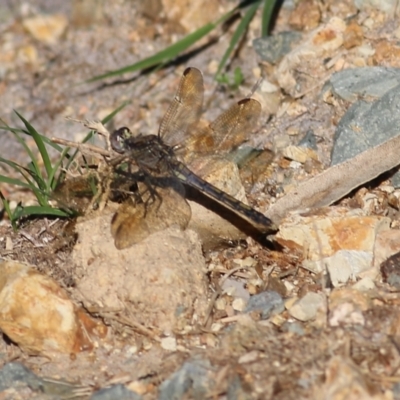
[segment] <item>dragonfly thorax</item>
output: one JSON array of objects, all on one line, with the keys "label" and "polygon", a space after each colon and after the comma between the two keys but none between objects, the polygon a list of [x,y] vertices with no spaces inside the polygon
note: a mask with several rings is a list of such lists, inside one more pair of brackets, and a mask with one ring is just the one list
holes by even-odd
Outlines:
[{"label": "dragonfly thorax", "polygon": [[117,152],[127,155],[141,168],[151,173],[160,173],[169,171],[172,163],[173,165],[176,159],[172,147],[166,145],[160,137],[156,135],[143,135],[133,136],[128,128],[120,128],[112,133],[110,140],[112,148]]}]

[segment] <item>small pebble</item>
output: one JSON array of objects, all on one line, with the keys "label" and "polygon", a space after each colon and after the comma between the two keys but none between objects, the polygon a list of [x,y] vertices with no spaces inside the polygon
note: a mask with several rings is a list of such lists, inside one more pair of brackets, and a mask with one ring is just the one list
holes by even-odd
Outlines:
[{"label": "small pebble", "polygon": [[224,325],[220,323],[213,323],[211,326],[211,331],[214,332],[218,332],[222,329]]},{"label": "small pebble", "polygon": [[238,363],[240,364],[254,362],[260,357],[260,353],[256,349],[245,354],[238,359]]},{"label": "small pebble", "polygon": [[385,282],[389,284],[397,289],[400,289],[400,252],[390,257],[381,264],[380,268],[383,280]]},{"label": "small pebble", "polygon": [[275,314],[281,313],[284,309],[284,305],[282,297],[276,291],[265,291],[250,297],[250,299],[245,309],[245,313],[255,312],[259,312],[261,315],[261,319],[266,319]]},{"label": "small pebble", "polygon": [[233,300],[232,305],[233,309],[236,311],[243,311],[246,307],[247,302],[245,301],[241,298],[237,298]]},{"label": "small pebble", "polygon": [[366,291],[371,290],[375,288],[375,284],[372,278],[370,277],[367,277],[363,278],[359,281],[355,283],[352,287],[360,291]]},{"label": "small pebble", "polygon": [[161,340],[161,347],[166,350],[171,351],[176,351],[177,344],[176,342],[176,338],[174,337],[166,337],[162,339]]},{"label": "small pebble", "polygon": [[287,321],[286,323],[282,325],[282,331],[284,331],[297,334],[297,335],[302,336],[305,334],[305,331],[303,327],[300,323],[296,321],[292,322]]},{"label": "small pebble", "polygon": [[289,310],[289,314],[293,317],[301,321],[308,321],[315,318],[319,309],[325,306],[325,300],[322,295],[312,292],[308,292],[305,296],[298,300]]},{"label": "small pebble", "polygon": [[221,297],[215,301],[215,309],[218,310],[225,310],[226,305],[226,301],[225,298]]}]

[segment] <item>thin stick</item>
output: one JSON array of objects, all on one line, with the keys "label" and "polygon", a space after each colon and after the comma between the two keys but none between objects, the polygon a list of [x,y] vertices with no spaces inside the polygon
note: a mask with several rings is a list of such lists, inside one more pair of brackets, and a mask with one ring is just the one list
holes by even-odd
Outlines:
[{"label": "thin stick", "polygon": [[110,314],[106,312],[99,312],[99,316],[100,315],[104,318],[110,319],[120,323],[127,326],[131,328],[138,333],[142,335],[147,336],[154,340],[158,342],[162,341],[161,340],[157,333],[149,329],[141,324],[127,318],[128,317],[113,315],[115,314]]},{"label": "thin stick", "polygon": [[97,146],[86,143],[78,143],[71,141],[66,140],[59,138],[54,137],[50,140],[55,143],[70,147],[79,149],[80,151],[90,155],[99,155],[107,157],[111,157],[111,152],[105,149],[101,148]]},{"label": "thin stick", "polygon": [[245,266],[240,266],[227,271],[225,274],[219,281],[217,285],[216,291],[213,294],[211,298],[209,306],[206,312],[205,318],[202,326],[204,327],[206,326],[208,322],[214,307],[215,303],[217,299],[222,293],[222,286],[225,281],[231,276],[237,272],[243,269],[249,269],[249,267]]}]

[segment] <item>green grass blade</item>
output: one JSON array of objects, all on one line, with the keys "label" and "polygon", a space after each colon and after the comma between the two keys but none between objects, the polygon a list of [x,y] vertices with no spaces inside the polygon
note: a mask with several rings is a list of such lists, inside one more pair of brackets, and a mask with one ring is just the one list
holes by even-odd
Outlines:
[{"label": "green grass blade", "polygon": [[0,156],[0,162],[1,162],[7,165],[15,170],[19,173],[22,173],[21,170],[26,170],[26,168],[21,166],[18,164],[10,160],[4,158]]},{"label": "green grass blade", "polygon": [[[39,138],[47,145],[51,146],[54,149],[60,153],[64,150],[64,147],[51,141],[52,140],[45,136],[44,135],[38,134]],[[27,134],[26,132],[23,133]]]},{"label": "green grass blade", "polygon": [[[61,153],[59,158],[55,163],[53,167],[52,171],[49,177],[49,181],[51,182],[51,190],[53,191],[57,186],[58,185],[63,174],[63,171],[59,169],[65,157],[67,156],[70,149],[69,147],[66,147]],[[57,171],[61,171],[60,172],[57,177],[55,175]]]},{"label": "green grass blade", "polygon": [[100,75],[94,77],[86,81],[88,83],[111,77],[152,67],[162,63],[166,63],[173,60],[178,55],[201,39],[218,26],[228,20],[238,8],[236,7],[228,12],[215,22],[206,24],[198,29],[194,32],[186,36],[179,41],[157,53],[132,65]]},{"label": "green grass blade", "polygon": [[[46,144],[52,147],[57,151],[61,153],[63,151],[63,147],[53,142],[48,138],[44,135],[38,134],[39,135],[41,140]],[[30,133],[22,129],[18,128],[13,128],[6,125],[2,126],[0,126],[0,130],[5,130],[15,134],[16,133],[22,133],[26,135],[31,136]]]},{"label": "green grass blade", "polygon": [[[47,179],[44,178],[37,164],[36,160],[32,159],[35,168],[31,169],[31,175],[35,180],[39,188],[43,190],[46,196],[48,192],[54,189],[57,183],[56,175],[60,167],[62,162],[65,157],[71,157],[68,153],[69,149],[66,149],[53,143],[47,138],[42,135],[40,135],[25,118],[16,111],[15,111],[26,127],[28,132],[23,132],[33,137],[33,138],[41,155],[47,175]],[[55,149],[61,152],[60,157],[53,167],[46,146],[46,144],[50,144]],[[47,205],[47,197],[42,196],[38,200],[41,205]],[[24,142],[21,138],[21,143]],[[26,143],[25,146],[27,148]]]},{"label": "green grass blade", "polygon": [[[33,169],[35,170],[36,174],[41,176],[42,179],[40,168],[38,164],[37,159],[35,155],[29,147],[24,139],[21,138],[18,132],[14,131],[13,132],[14,136],[24,149],[28,155],[33,165]],[[31,136],[28,131],[22,130],[21,131],[21,132],[27,135]],[[26,170],[24,167],[20,166],[18,167],[23,168]],[[4,160],[3,158],[3,162],[5,162]]]},{"label": "green grass blade", "polygon": [[[46,184],[35,156],[27,144],[26,141],[21,138],[18,133],[14,133],[15,137],[18,141],[24,148],[31,160],[28,164],[27,168],[20,165],[9,160],[4,159],[0,157],[0,161],[7,164],[11,166],[21,174],[31,186],[32,191],[35,186],[34,181],[37,187],[41,189],[46,189]],[[33,178],[34,182],[31,180],[28,177],[24,172],[26,172]]]},{"label": "green grass blade", "polygon": [[23,167],[16,163],[12,161],[0,157],[0,161],[9,166],[15,170],[24,177],[27,183],[20,180],[7,177],[3,175],[0,175],[0,182],[2,182],[27,188],[32,191],[33,191],[35,195],[38,199],[39,203],[42,204],[47,202],[46,197],[39,188],[40,188],[39,183],[37,177],[33,177],[35,180],[37,185],[36,187],[35,183],[28,177],[35,173],[27,168]]},{"label": "green grass blade", "polygon": [[[104,118],[100,122],[104,125],[114,118],[117,113],[118,113],[123,109],[129,104],[132,103],[128,100],[124,102]],[[72,155],[68,158],[68,164],[67,162],[65,169],[69,169],[71,165],[74,161],[76,157],[79,152],[79,149],[75,149],[75,150]],[[82,141],[82,143],[85,143],[92,138],[95,133],[94,131],[90,131],[85,137]]]},{"label": "green grass blade", "polygon": [[12,178],[2,175],[0,175],[0,182],[16,186],[18,186],[32,190],[32,184],[29,184],[22,181],[18,179]]},{"label": "green grass blade", "polygon": [[277,0],[264,0],[264,5],[262,15],[262,21],[261,36],[263,37],[268,35],[269,33],[271,20],[273,15],[273,13],[276,3]]},{"label": "green grass blade", "polygon": [[46,215],[49,216],[68,217],[72,215],[72,213],[70,212],[48,206],[26,206],[28,207],[23,207],[16,217],[16,219],[20,218],[24,216],[40,215],[42,216]]},{"label": "green grass blade", "polygon": [[[33,166],[36,171],[36,173],[40,174],[40,169],[38,165],[37,160],[34,154],[29,147],[26,142],[26,141],[21,138],[18,133],[14,132],[14,136],[17,140],[22,146],[28,155],[30,159],[33,164]],[[4,160],[3,158],[3,162],[5,162]]]},{"label": "green grass blade", "polygon": [[0,192],[0,198],[2,201],[3,206],[10,220],[11,225],[14,231],[16,231],[17,228],[16,223],[13,212],[12,212],[8,201],[5,197],[1,191]]},{"label": "green grass blade", "polygon": [[0,199],[2,200],[3,206],[6,212],[9,216],[11,215],[11,211],[8,200],[7,200],[1,190],[0,192]]},{"label": "green grass blade", "polygon": [[[27,130],[34,140],[41,156],[46,170],[47,175],[50,176],[52,168],[52,166],[50,158],[46,147],[42,139],[41,140],[41,136],[25,118],[15,110],[14,110],[17,115],[21,120],[24,124],[27,129]],[[38,171],[38,174],[40,174],[40,171]]]},{"label": "green grass blade", "polygon": [[230,43],[223,56],[219,64],[216,76],[220,76],[221,72],[225,65],[232,52],[241,39],[245,33],[251,21],[261,2],[260,0],[249,7],[245,14],[241,20],[232,36]]},{"label": "green grass blade", "polygon": [[14,210],[12,212],[11,220],[13,221],[12,224],[15,231],[17,230],[17,222],[23,209],[21,202],[19,202],[16,206]]},{"label": "green grass blade", "polygon": [[28,164],[28,168],[23,168],[24,170],[28,172],[31,177],[33,178],[34,182],[36,182],[36,186],[41,190],[45,192],[48,190],[46,181],[44,181],[41,174],[38,174],[33,162],[31,162]]},{"label": "green grass blade", "polygon": [[16,163],[12,161],[0,157],[0,161],[14,169],[21,175],[23,176],[26,182],[22,181],[18,179],[7,177],[9,176],[0,175],[0,182],[18,186],[26,188],[32,191],[41,205],[47,204],[47,196],[40,188],[38,180],[34,176],[37,186],[29,177],[35,173],[27,168],[23,167]]},{"label": "green grass blade", "polygon": [[107,124],[109,121],[113,119],[116,114],[117,114],[129,104],[132,102],[128,100],[126,100],[119,106],[104,118],[101,121],[103,125]]},{"label": "green grass blade", "polygon": [[1,157],[0,158],[0,162],[1,162],[9,166],[15,170],[24,177],[27,182],[28,182],[29,188],[35,187],[35,185],[33,181],[29,179],[28,173],[30,175],[31,175],[31,171],[28,171],[30,170],[26,168],[21,166],[18,164],[10,160],[5,159]]},{"label": "green grass blade", "polygon": [[192,45],[205,36],[217,26],[212,23],[208,23],[191,34],[188,35],[179,41],[157,53],[149,57],[134,64],[100,75],[94,77],[86,81],[88,83],[111,77],[146,69],[171,60],[177,56]]},{"label": "green grass blade", "polygon": [[[129,104],[131,103],[128,100],[124,102],[104,118],[100,122],[104,125],[114,118],[117,113],[118,113]],[[79,149],[75,149],[75,150],[72,155],[73,156],[70,156],[67,164],[66,169],[68,169],[76,157],[79,152]],[[85,143],[88,141],[95,135],[95,131],[90,131],[84,138],[81,143]]]},{"label": "green grass blade", "polygon": [[[69,150],[57,145],[56,146],[43,136],[38,133],[25,118],[16,111],[16,113],[26,127],[26,130],[13,128],[10,127],[2,121],[3,124],[0,129],[10,131],[22,146],[30,158],[29,164],[25,167],[13,161],[0,157],[0,162],[11,168],[21,175],[25,180],[18,179],[3,175],[0,175],[0,182],[30,190],[35,196],[39,204],[38,209],[44,209],[38,213],[42,213],[49,214],[49,204],[48,201],[51,191],[54,188],[55,176],[60,167],[62,160],[66,157]],[[48,179],[46,181],[39,167],[37,158],[26,142],[20,135],[22,133],[28,135],[33,138],[41,156],[46,169]],[[53,169],[45,143],[49,143],[52,147],[57,147],[61,154]],[[34,209],[26,208],[27,211],[22,211],[25,207],[19,206],[10,216],[10,220],[15,221],[21,215],[26,215],[34,210],[37,215],[38,211]],[[9,202],[3,197],[3,202],[7,207]],[[65,216],[66,213],[56,212],[56,215]],[[53,216],[55,212],[50,212]],[[10,212],[9,208],[6,212]]]},{"label": "green grass blade", "polygon": [[[39,203],[40,204],[47,204],[47,199],[45,195],[43,195],[42,191],[38,188],[32,183],[26,183],[18,179],[12,178],[2,175],[0,175],[0,182],[25,188],[28,189],[33,192]],[[29,179],[28,178],[24,176],[27,180]]]}]

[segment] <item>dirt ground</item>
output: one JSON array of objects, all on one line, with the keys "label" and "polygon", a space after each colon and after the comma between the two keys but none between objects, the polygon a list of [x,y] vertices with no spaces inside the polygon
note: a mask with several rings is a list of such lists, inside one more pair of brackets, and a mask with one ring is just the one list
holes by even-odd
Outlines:
[{"label": "dirt ground", "polygon": [[[135,247],[117,251],[109,228],[115,209],[111,206],[76,223],[59,219],[34,218],[23,222],[17,233],[12,230],[5,214],[0,226],[0,253],[2,258],[31,264],[39,272],[54,279],[75,304],[108,329],[107,336],[97,339],[90,350],[64,354],[33,354],[4,336],[0,343],[1,366],[11,361],[20,361],[42,378],[71,382],[78,399],[77,388],[86,389],[86,394],[121,383],[144,398],[321,399],[399,399],[400,367],[398,309],[400,298],[397,291],[382,282],[382,276],[374,277],[374,287],[368,293],[354,289],[352,280],[338,289],[330,285],[324,273],[315,273],[302,267],[308,249],[261,242],[222,224],[223,237],[198,227],[203,219],[210,218],[205,225],[221,223],[213,212],[204,214],[196,202],[190,201],[193,223],[183,232],[174,226],[156,233]],[[206,101],[205,119],[213,120],[232,103],[246,96],[260,76],[265,77],[255,96],[263,106],[263,114],[249,144],[266,150],[266,162],[256,180],[250,170],[241,171],[242,187],[239,177],[217,176],[216,183],[239,179],[238,188],[233,184],[228,189],[244,197],[245,188],[249,203],[262,213],[295,182],[317,175],[329,165],[335,129],[350,103],[339,101],[330,104],[321,95],[324,84],[333,73],[348,68],[380,65],[398,67],[400,57],[396,43],[400,36],[394,14],[367,7],[359,11],[351,1],[304,1],[296,6],[283,6],[278,12],[272,33],[297,30],[301,38],[292,49],[291,66],[261,60],[251,43],[260,36],[260,9],[229,67],[240,67],[245,79],[237,91],[212,80],[222,53],[239,21],[217,31],[199,44],[198,50],[151,75],[126,74],[106,82],[85,83],[86,80],[111,70],[118,69],[151,55],[230,9],[232,1],[36,1],[22,4],[0,1],[0,118],[10,126],[22,126],[13,109],[20,113],[42,134],[80,142],[88,130],[79,124],[65,118],[100,120],[125,101],[130,102],[106,128],[129,126],[133,132],[155,133],[186,67],[193,66],[203,71]],[[244,299],[268,290],[278,293],[285,308],[266,319],[261,312],[245,312]],[[311,320],[296,319],[289,313],[291,303],[311,293],[320,296],[322,305]],[[317,140],[306,162],[299,162],[295,168],[283,150],[295,145],[311,130]],[[2,132],[0,137],[1,155],[24,164],[27,156],[11,134]],[[0,190],[14,204],[34,204],[33,195],[12,185],[0,184]],[[314,37],[306,62],[295,65],[296,49],[306,48],[310,37]],[[40,17],[52,16],[41,30]],[[233,295],[226,282],[236,287],[238,295]],[[351,209],[351,196],[341,204]],[[323,46],[341,36],[341,43]],[[1,165],[0,174],[11,172]],[[320,36],[311,34],[321,28]]]}]

